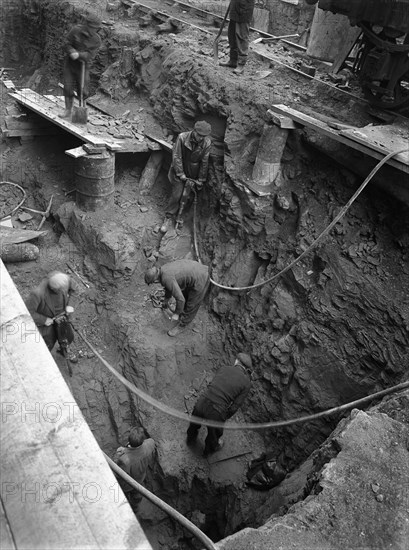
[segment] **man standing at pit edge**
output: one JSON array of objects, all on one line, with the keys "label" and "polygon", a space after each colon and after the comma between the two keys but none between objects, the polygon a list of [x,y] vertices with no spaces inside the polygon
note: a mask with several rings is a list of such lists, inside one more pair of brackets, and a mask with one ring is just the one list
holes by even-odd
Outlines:
[{"label": "man standing at pit edge", "polygon": [[65,39],[65,57],[63,73],[64,87],[65,111],[60,114],[60,118],[71,118],[74,99],[74,90],[80,97],[80,84],[81,80],[82,64],[85,65],[84,83],[82,93],[84,102],[89,95],[89,75],[90,65],[101,45],[101,40],[97,32],[101,25],[101,22],[97,15],[90,13],[85,17],[84,23],[73,27]]},{"label": "man standing at pit edge", "polygon": [[[168,178],[172,187],[171,195],[166,210],[166,217],[160,229],[161,233],[166,233],[177,216],[182,202],[187,203],[191,197],[192,192],[189,181],[194,180],[195,189],[200,190],[207,179],[209,156],[212,142],[210,136],[212,130],[211,125],[204,121],[196,122],[192,131],[180,133],[177,138],[172,151],[172,162],[168,174]],[[178,220],[179,226],[182,220]]]},{"label": "man standing at pit edge", "polygon": [[230,51],[230,58],[228,62],[221,62],[220,65],[234,68],[234,74],[242,74],[247,60],[249,47],[249,39],[250,25],[253,15],[255,0],[231,0],[229,14],[228,36]]},{"label": "man standing at pit edge", "polygon": [[[133,427],[130,432],[127,446],[118,448],[114,458],[114,462],[136,481],[140,484],[144,483],[146,476],[148,467],[153,465],[155,457],[156,448],[155,441],[151,438],[147,438],[142,427]],[[142,499],[142,495],[118,475],[117,479],[124,493],[136,513],[139,505]]]},{"label": "man standing at pit edge", "polygon": [[178,335],[186,329],[188,324],[192,322],[205,298],[210,285],[209,267],[196,261],[183,259],[170,262],[161,267],[154,266],[146,271],[145,276],[145,283],[149,285],[153,283],[160,283],[165,289],[165,295],[162,304],[163,309],[168,308],[168,303],[171,297],[174,297],[176,301],[176,309],[172,316],[172,320],[179,321],[175,327],[168,331],[169,336],[174,337]]},{"label": "man standing at pit edge", "polygon": [[[205,419],[224,422],[235,414],[244,401],[251,387],[251,381],[250,374],[252,367],[252,361],[250,355],[243,353],[238,353],[233,366],[229,365],[221,367],[202,395],[199,398],[194,407],[192,415]],[[221,438],[223,434],[223,428],[219,428],[207,426],[207,434],[203,456],[205,457],[219,450],[223,446],[223,442]],[[191,446],[196,440],[201,425],[191,421],[187,433],[186,443]]]}]

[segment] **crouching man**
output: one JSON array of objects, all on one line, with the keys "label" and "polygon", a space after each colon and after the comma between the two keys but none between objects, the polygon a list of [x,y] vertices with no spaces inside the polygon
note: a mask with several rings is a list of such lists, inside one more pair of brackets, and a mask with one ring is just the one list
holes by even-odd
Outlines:
[{"label": "crouching man", "polygon": [[[252,367],[252,361],[250,355],[243,353],[239,353],[233,365],[225,366],[219,369],[217,373],[204,392],[199,398],[194,407],[192,414],[195,416],[210,420],[224,422],[236,413],[244,401],[251,387],[250,370]],[[207,426],[207,434],[203,456],[205,457],[221,448],[223,444],[222,438],[223,432],[223,427],[213,427]],[[200,429],[201,425],[194,422],[191,422],[187,431],[187,437],[186,441],[189,446],[194,443]]]},{"label": "crouching man", "polygon": [[165,288],[165,295],[162,307],[167,309],[170,298],[174,297],[176,301],[176,308],[171,320],[179,321],[175,327],[168,331],[168,336],[175,337],[185,330],[188,325],[192,322],[205,298],[210,285],[209,268],[206,266],[196,261],[183,259],[170,262],[161,267],[153,267],[147,270],[145,274],[145,280],[146,284],[159,283]]}]

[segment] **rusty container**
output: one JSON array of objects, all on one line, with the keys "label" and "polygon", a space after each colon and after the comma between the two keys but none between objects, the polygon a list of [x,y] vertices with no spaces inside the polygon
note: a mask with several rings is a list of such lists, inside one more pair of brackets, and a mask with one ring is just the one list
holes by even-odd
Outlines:
[{"label": "rusty container", "polygon": [[97,154],[89,154],[76,159],[75,170],[76,202],[79,208],[86,211],[95,211],[106,208],[113,205],[114,195],[115,159],[115,155],[107,150]]}]

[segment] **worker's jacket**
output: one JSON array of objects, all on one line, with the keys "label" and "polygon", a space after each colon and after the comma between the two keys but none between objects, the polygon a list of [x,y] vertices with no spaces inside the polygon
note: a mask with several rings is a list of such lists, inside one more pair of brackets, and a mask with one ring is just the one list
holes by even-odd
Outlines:
[{"label": "worker's jacket", "polygon": [[[114,459],[114,462],[136,481],[141,484],[144,482],[147,472],[148,466],[153,465],[155,454],[155,443],[152,438],[148,438],[138,447],[133,447],[129,446],[125,447],[119,447],[116,452]],[[120,484],[123,491],[126,492],[133,490],[133,487],[121,479]]]},{"label": "worker's jacket", "polygon": [[175,313],[180,315],[184,309],[186,301],[186,295],[193,294],[200,295],[207,286],[209,281],[209,267],[192,260],[177,260],[168,263],[160,268],[160,274],[159,278],[160,282],[165,289],[165,301],[169,300],[173,295],[176,301],[176,306]]},{"label": "worker's jacket", "polygon": [[252,18],[255,4],[255,0],[232,0],[230,9],[229,13],[229,17],[231,21],[240,22],[246,22],[250,23]]},{"label": "worker's jacket", "polygon": [[251,380],[245,368],[240,365],[224,366],[219,370],[203,394],[205,398],[212,402],[214,407],[225,419],[229,418],[235,414],[244,401],[251,387]]},{"label": "worker's jacket", "polygon": [[175,177],[180,178],[184,175],[188,178],[198,180],[203,183],[206,181],[208,172],[208,164],[211,145],[211,138],[206,136],[201,144],[197,144],[192,138],[192,131],[179,134],[173,147],[172,156],[172,162],[168,176],[170,181],[173,182]]},{"label": "worker's jacket", "polygon": [[52,292],[48,286],[48,278],[46,278],[34,289],[30,293],[25,302],[26,306],[30,313],[34,321],[38,327],[43,327],[47,318],[53,318],[64,312],[65,308],[68,304],[69,296],[78,289],[70,277],[70,285],[68,291]]},{"label": "worker's jacket", "polygon": [[85,25],[77,25],[71,29],[66,38],[65,49],[69,61],[74,63],[79,62],[68,57],[71,53],[78,52],[79,54],[79,60],[83,61],[87,64],[94,59],[98,50],[101,45],[101,40],[98,34],[92,29]]},{"label": "worker's jacket", "polygon": [[39,330],[41,335],[49,348],[52,348],[57,338],[56,327],[54,323],[46,327],[45,322],[47,318],[53,318],[64,312],[69,300],[70,295],[78,289],[70,277],[70,283],[68,291],[52,292],[48,286],[48,278],[45,278],[36,288],[31,291],[25,302],[26,306]]}]

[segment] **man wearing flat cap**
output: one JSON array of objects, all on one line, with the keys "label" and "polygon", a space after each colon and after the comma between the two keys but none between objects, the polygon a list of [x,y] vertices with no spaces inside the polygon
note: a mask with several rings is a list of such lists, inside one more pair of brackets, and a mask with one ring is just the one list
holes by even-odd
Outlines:
[{"label": "man wearing flat cap", "polygon": [[101,25],[101,21],[97,15],[93,13],[88,13],[85,17],[83,24],[74,26],[67,35],[65,41],[65,56],[63,73],[64,87],[65,110],[59,117],[68,119],[71,117],[75,90],[80,97],[80,88],[81,76],[84,63],[83,101],[89,96],[89,72],[91,63],[101,45],[101,40],[97,32]]},{"label": "man wearing flat cap", "polygon": [[168,177],[172,187],[171,195],[166,210],[166,217],[160,229],[162,233],[166,233],[171,226],[180,211],[181,201],[183,201],[183,206],[190,200],[192,193],[192,179],[194,183],[195,190],[200,190],[207,179],[209,157],[211,146],[211,125],[204,121],[199,121],[195,123],[193,130],[179,134],[173,147],[172,156],[172,162],[169,170]]},{"label": "man wearing flat cap", "polygon": [[[204,392],[199,398],[194,407],[192,415],[205,419],[224,422],[235,414],[244,401],[251,387],[251,382],[250,375],[252,367],[252,361],[250,355],[243,353],[239,353],[233,365],[222,367],[217,373]],[[203,456],[206,456],[219,450],[224,442],[220,439],[223,433],[223,427],[213,427],[207,426],[207,434]],[[193,444],[196,440],[201,425],[194,422],[191,422],[187,431],[187,437],[186,441],[188,445]]]}]

